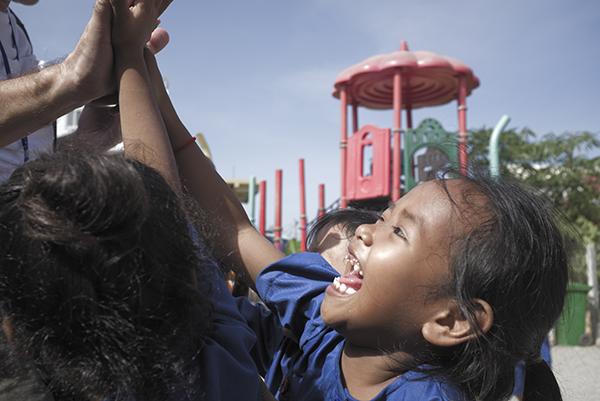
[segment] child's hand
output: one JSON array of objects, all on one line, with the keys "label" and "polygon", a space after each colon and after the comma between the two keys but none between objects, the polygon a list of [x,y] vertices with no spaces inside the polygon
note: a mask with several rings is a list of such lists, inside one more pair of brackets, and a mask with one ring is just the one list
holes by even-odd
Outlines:
[{"label": "child's hand", "polygon": [[172,0],[110,0],[113,10],[113,17],[114,15],[112,38],[113,45],[116,51],[140,51],[140,54],[146,43],[150,39],[152,31],[159,24],[157,19],[160,14]]}]

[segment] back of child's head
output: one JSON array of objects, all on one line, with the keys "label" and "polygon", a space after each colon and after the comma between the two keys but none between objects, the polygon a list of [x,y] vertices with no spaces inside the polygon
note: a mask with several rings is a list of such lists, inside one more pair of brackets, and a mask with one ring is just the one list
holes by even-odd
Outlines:
[{"label": "back of child's head", "polygon": [[[498,179],[482,177],[463,178],[461,198],[462,217],[478,221],[468,233],[451,244],[449,293],[455,297],[460,310],[478,336],[462,345],[449,350],[435,350],[441,371],[477,400],[500,400],[508,397],[512,389],[515,363],[523,359],[528,367],[525,393],[528,401],[560,399],[560,393],[554,377],[546,364],[542,362],[539,353],[543,340],[558,318],[563,306],[568,278],[567,258],[561,233],[558,227],[553,210],[544,199],[514,183]],[[482,333],[477,322],[478,305],[474,299],[485,300],[493,309],[493,324],[487,333]],[[445,181],[440,179],[439,184],[445,188]],[[454,202],[448,190],[449,199]]]},{"label": "back of child's head", "polygon": [[337,209],[329,212],[320,217],[310,226],[307,238],[307,249],[312,252],[319,252],[319,249],[327,244],[323,244],[325,236],[329,230],[335,227],[339,227],[339,234],[343,235],[343,239],[351,238],[354,234],[357,227],[363,224],[371,224],[375,222],[380,214],[370,210],[351,208],[346,209]]},{"label": "back of child's head", "polygon": [[157,172],[141,163],[118,156],[58,153],[42,157],[16,170],[8,181],[0,186],[0,310],[4,324],[10,328],[9,342],[14,352],[3,356],[2,366],[34,366],[57,400],[92,400],[107,397],[125,398],[130,395],[149,400],[165,400],[171,387],[190,380],[189,364],[200,349],[210,324],[210,305],[205,291],[196,287],[195,272],[201,262],[190,234],[190,228],[177,196]]},{"label": "back of child's head", "polygon": [[349,208],[351,209],[340,209],[332,211],[322,216],[310,227],[307,238],[308,247],[308,251],[319,253],[339,274],[344,274],[346,270],[346,265],[345,261],[348,253],[348,247],[350,240],[354,235],[357,227],[363,224],[372,224],[377,220],[379,215],[375,211]]}]

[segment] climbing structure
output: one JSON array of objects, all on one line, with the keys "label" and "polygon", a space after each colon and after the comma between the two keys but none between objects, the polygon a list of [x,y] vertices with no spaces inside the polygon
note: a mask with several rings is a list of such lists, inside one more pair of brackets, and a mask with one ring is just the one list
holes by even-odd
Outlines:
[{"label": "climbing structure", "polygon": [[[400,50],[392,53],[373,56],[344,70],[336,79],[333,95],[341,100],[341,190],[340,207],[346,207],[349,203],[359,205],[395,201],[416,182],[425,178],[431,165],[449,162],[458,164],[464,173],[467,167],[467,155],[466,98],[479,84],[479,80],[467,65],[458,60],[426,51],[410,51],[406,42],[402,42]],[[430,119],[424,120],[417,129],[413,129],[412,110],[419,108],[445,104],[457,100],[458,110],[458,134],[452,134],[445,131],[437,121]],[[391,129],[368,124],[359,129],[358,108],[393,109],[393,125]],[[352,115],[352,134],[348,136],[348,111],[350,107]],[[406,114],[406,130],[402,131],[402,109]],[[416,156],[422,163],[415,163]]]}]

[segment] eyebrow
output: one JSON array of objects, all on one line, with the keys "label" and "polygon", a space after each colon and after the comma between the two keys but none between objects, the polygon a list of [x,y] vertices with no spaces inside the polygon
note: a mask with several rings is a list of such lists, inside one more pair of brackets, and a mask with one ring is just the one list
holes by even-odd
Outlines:
[{"label": "eyebrow", "polygon": [[[424,231],[424,221],[422,217],[418,215],[416,215],[405,209],[403,209],[400,214],[404,218],[410,221],[413,225],[417,226],[417,227],[421,233]],[[388,210],[392,211],[395,207],[395,202],[390,201],[389,203],[388,201]]]},{"label": "eyebrow", "polygon": [[421,230],[423,228],[424,222],[422,217],[414,214],[405,209],[401,211],[401,215],[405,218],[409,220],[414,224],[418,226]]}]

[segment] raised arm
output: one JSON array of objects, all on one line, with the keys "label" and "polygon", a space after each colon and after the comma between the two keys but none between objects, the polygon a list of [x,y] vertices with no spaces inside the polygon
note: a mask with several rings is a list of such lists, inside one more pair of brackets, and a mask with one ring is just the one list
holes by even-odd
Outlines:
[{"label": "raised arm", "polygon": [[153,29],[160,10],[161,0],[140,0],[130,7],[129,0],[111,0],[114,15],[113,34],[113,43],[115,54],[115,66],[119,88],[120,117],[122,136],[126,155],[137,159],[158,170],[176,192],[180,190],[180,182],[169,139],[159,110],[155,100],[144,58],[144,46]]},{"label": "raised arm", "polygon": [[243,267],[253,281],[263,268],[284,256],[281,252],[274,247],[268,240],[258,233],[249,220],[239,201],[233,192],[216,171],[212,163],[204,155],[198,146],[189,146],[192,137],[179,118],[164,87],[162,79],[154,57],[150,52],[146,51],[146,62],[154,87],[160,108],[175,154],[176,161],[183,184],[202,208],[210,212],[214,219],[214,227],[219,235],[214,251],[217,257],[230,265]]}]

